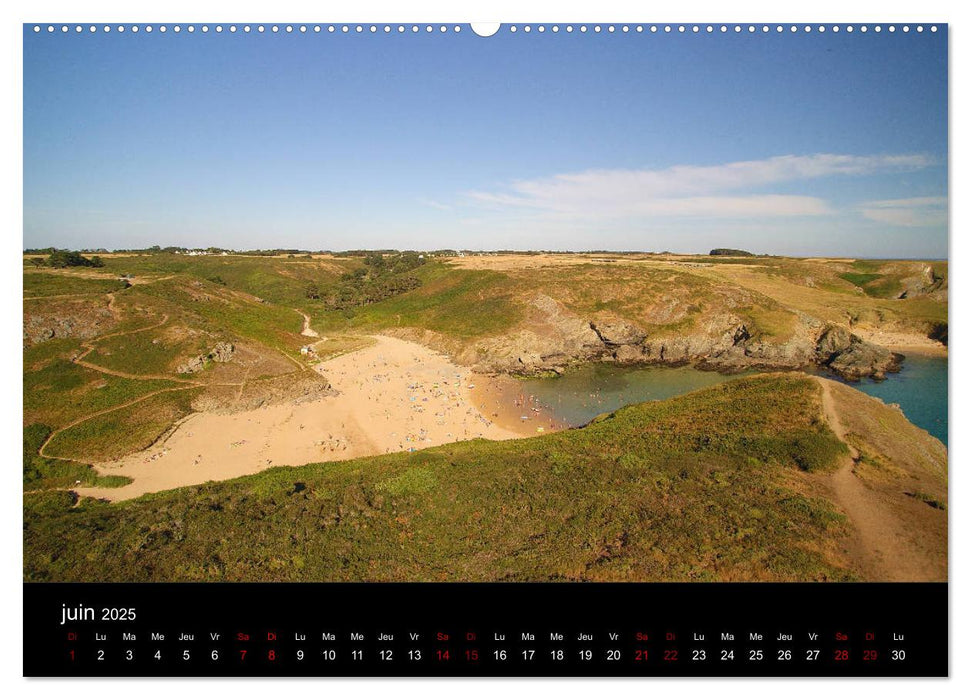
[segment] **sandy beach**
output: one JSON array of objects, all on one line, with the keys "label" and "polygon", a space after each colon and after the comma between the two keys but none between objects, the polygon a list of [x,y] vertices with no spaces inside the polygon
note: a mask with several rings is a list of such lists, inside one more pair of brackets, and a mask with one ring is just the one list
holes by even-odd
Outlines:
[{"label": "sandy beach", "polygon": [[478,438],[501,440],[536,434],[536,421],[492,420],[479,411],[476,405],[486,405],[481,397],[502,395],[501,387],[489,387],[487,395],[479,392],[499,380],[475,374],[453,363],[445,356],[416,343],[384,336],[375,336],[375,344],[320,363],[317,368],[328,380],[338,395],[303,403],[274,405],[237,413],[194,413],[179,424],[168,436],[147,449],[119,460],[95,465],[99,473],[129,476],[134,482],[121,488],[77,488],[79,495],[121,501],[147,493],[252,474],[274,466],[344,460],[364,456],[416,450],[457,441]]},{"label": "sandy beach", "polygon": [[534,435],[552,432],[568,428],[567,424],[557,419],[549,409],[538,402],[537,398],[524,393],[521,384],[511,378],[504,376],[488,377],[489,381],[480,381],[472,391],[472,396],[476,410],[499,426],[526,435]]},{"label": "sandy beach", "polygon": [[948,347],[937,341],[916,333],[907,333],[883,330],[870,330],[855,328],[851,331],[864,340],[884,347],[892,351],[904,354],[910,353],[941,357],[948,357]]}]

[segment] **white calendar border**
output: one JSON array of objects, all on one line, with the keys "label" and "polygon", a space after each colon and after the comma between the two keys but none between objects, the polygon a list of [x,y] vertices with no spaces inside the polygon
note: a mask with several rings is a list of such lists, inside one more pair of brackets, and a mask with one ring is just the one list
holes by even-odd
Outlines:
[{"label": "white calendar border", "polygon": [[[1,277],[4,327],[15,328],[21,323],[20,310],[9,301],[22,295],[22,22],[132,22],[241,20],[357,22],[424,21],[463,23],[471,21],[541,22],[770,22],[775,23],[950,22],[951,72],[949,98],[952,124],[968,120],[970,30],[955,2],[887,0],[869,5],[838,0],[814,0],[803,7],[773,2],[746,0],[654,4],[624,0],[537,2],[494,0],[486,2],[363,0],[339,4],[293,0],[217,2],[177,0],[151,5],[113,0],[55,1],[4,7],[0,46],[4,54],[5,102],[2,140],[4,236],[7,242]],[[685,697],[818,699],[819,695],[865,694],[874,698],[908,698],[927,692],[942,697],[968,696],[971,673],[971,592],[966,584],[971,575],[967,545],[971,518],[963,504],[971,492],[962,471],[968,468],[969,439],[955,428],[948,443],[952,490],[950,499],[951,585],[951,681],[867,680],[794,682],[778,680],[541,680],[423,681],[352,680],[338,681],[272,680],[48,681],[22,680],[22,636],[16,622],[22,619],[22,490],[15,458],[7,464],[3,527],[0,542],[3,565],[2,600],[15,602],[0,637],[0,656],[5,684],[15,694],[40,698],[137,697],[141,700],[167,699],[172,693],[191,697],[232,694],[234,700],[266,697],[280,693],[318,697],[340,694],[401,700],[445,696],[467,700],[505,695],[587,699],[603,694],[641,698],[662,693]],[[968,138],[955,128],[950,135],[952,229],[950,287],[951,426],[970,426],[966,396],[970,387],[967,365],[969,294],[961,273],[968,269],[968,243],[961,233],[967,216]],[[4,402],[0,445],[7,456],[20,455],[21,376],[13,376],[23,360],[18,338],[11,330],[0,345],[6,384],[17,396]],[[963,557],[955,543],[965,544]]]}]

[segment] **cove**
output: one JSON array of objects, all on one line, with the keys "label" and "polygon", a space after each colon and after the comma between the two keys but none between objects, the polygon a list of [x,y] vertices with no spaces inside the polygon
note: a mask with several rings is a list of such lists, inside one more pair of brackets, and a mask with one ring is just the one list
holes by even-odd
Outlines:
[{"label": "cove", "polygon": [[880,381],[869,379],[845,383],[867,394],[881,399],[886,403],[896,403],[911,422],[937,438],[947,447],[948,441],[948,358],[915,354],[906,355],[900,372],[887,374],[886,380]]},{"label": "cove", "polygon": [[[653,400],[661,400],[732,380],[742,374],[727,375],[712,371],[704,371],[689,367],[646,367],[634,368],[602,363],[595,363],[574,368],[559,377],[523,379],[519,381],[523,394],[533,396],[535,401],[547,409],[556,420],[571,427],[584,425],[598,415],[632,404]],[[948,407],[948,362],[946,357],[933,357],[914,354],[905,359],[900,372],[888,374],[883,382],[869,379],[845,383],[885,402],[898,404],[908,419],[947,445]],[[835,375],[827,372],[821,375],[838,380]]]}]

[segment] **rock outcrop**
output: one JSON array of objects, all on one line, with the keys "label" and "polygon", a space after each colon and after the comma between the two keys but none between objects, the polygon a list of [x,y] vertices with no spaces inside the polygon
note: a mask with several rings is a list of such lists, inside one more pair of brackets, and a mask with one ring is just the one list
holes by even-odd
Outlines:
[{"label": "rock outcrop", "polygon": [[897,297],[902,299],[928,296],[945,302],[947,298],[947,288],[946,279],[937,275],[931,265],[925,263],[915,274],[902,278],[900,282],[903,288]]},{"label": "rock outcrop", "polygon": [[298,404],[319,399],[337,394],[326,380],[319,375],[308,373],[296,378],[290,376],[276,377],[246,383],[239,393],[235,387],[210,387],[208,391],[195,399],[192,404],[193,411],[211,411],[234,412],[252,410],[265,406],[283,404]]},{"label": "rock outcrop", "polygon": [[604,352],[604,343],[589,322],[585,321],[548,296],[538,293],[529,303],[527,325],[512,335],[489,339],[483,347],[482,357],[487,359],[475,361],[476,365],[488,371],[527,375],[548,372],[560,372],[567,365],[580,361],[599,358]]},{"label": "rock outcrop", "polygon": [[537,295],[531,302],[531,318],[518,330],[510,334],[479,341],[474,352],[464,351],[457,359],[483,372],[528,375],[562,372],[567,366],[587,361],[606,361],[629,364],[697,365],[706,368],[729,372],[751,369],[800,369],[813,366],[826,367],[847,379],[858,379],[865,376],[878,378],[898,369],[901,357],[880,346],[865,341],[843,327],[825,323],[804,314],[798,314],[794,332],[786,339],[768,338],[752,330],[746,320],[732,313],[715,314],[694,327],[650,332],[624,319],[603,316],[587,321],[546,295]]},{"label": "rock outcrop", "polygon": [[632,324],[624,321],[612,321],[598,322],[594,321],[589,324],[591,328],[605,345],[609,347],[619,347],[640,344],[646,337],[646,333]]},{"label": "rock outcrop", "polygon": [[75,338],[86,340],[104,333],[116,323],[115,319],[107,307],[95,307],[79,304],[65,304],[63,309],[52,309],[41,312],[25,311],[23,319],[23,344],[24,348],[56,338]]},{"label": "rock outcrop", "polygon": [[209,362],[218,362],[222,363],[231,361],[235,352],[235,345],[228,342],[220,342],[208,353],[194,357],[178,366],[177,371],[180,374],[192,374],[203,370]]},{"label": "rock outcrop", "polygon": [[817,339],[815,360],[818,364],[829,368],[847,379],[857,379],[867,376],[878,378],[884,378],[886,372],[898,371],[902,357],[880,346],[865,341],[840,326],[828,326]]}]

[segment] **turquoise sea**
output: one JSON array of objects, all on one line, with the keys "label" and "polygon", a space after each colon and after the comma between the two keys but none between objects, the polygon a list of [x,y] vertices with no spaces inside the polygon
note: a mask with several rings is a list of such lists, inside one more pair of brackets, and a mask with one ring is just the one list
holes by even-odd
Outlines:
[{"label": "turquoise sea", "polygon": [[[648,368],[628,368],[607,364],[591,364],[572,370],[560,377],[522,380],[523,391],[548,408],[557,419],[571,426],[583,425],[598,415],[630,404],[667,398],[730,380],[740,375],[727,375],[685,367],[677,368],[652,367]],[[912,355],[905,359],[901,372],[888,375],[884,381],[865,380],[847,383],[888,403],[897,403],[911,421],[947,444],[948,406],[947,358],[941,358]]]},{"label": "turquoise sea", "polygon": [[948,441],[948,358],[924,356],[913,354],[906,357],[899,373],[888,374],[884,382],[866,379],[848,384],[887,403],[897,403],[912,423],[924,429],[937,438],[946,446]]}]

